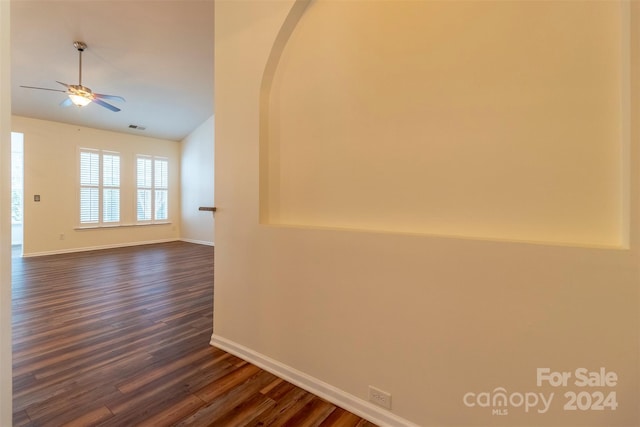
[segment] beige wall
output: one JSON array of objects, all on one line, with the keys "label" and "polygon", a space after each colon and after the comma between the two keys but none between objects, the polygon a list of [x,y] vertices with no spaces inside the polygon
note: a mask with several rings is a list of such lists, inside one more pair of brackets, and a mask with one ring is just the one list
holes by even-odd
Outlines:
[{"label": "beige wall", "polygon": [[[12,122],[12,131],[24,133],[25,191],[23,252],[26,256],[116,246],[174,240],[179,239],[180,211],[180,144],[176,142],[80,127],[59,123],[14,116]],[[140,154],[163,156],[169,159],[170,224],[78,230],[78,151],[80,147],[110,150],[121,154],[121,223],[131,225],[135,223],[135,155]],[[40,195],[41,201],[35,203],[33,195]]]},{"label": "beige wall", "polygon": [[[596,425],[627,426],[640,424],[639,356],[638,173],[638,26],[640,3],[631,3],[631,25],[617,2],[542,2],[549,15],[528,2],[430,2],[337,2],[317,0],[297,19],[284,21],[294,1],[221,1],[216,3],[216,247],[216,288],[213,341],[298,375],[350,403],[366,401],[369,384],[392,393],[390,424],[444,425]],[[492,415],[491,408],[464,405],[466,393],[492,392],[500,387],[511,393],[555,393],[545,413],[511,405],[506,416]],[[616,392],[617,410],[565,410],[566,392]],[[441,73],[443,86],[421,83],[427,64],[404,65],[433,51],[452,69]],[[574,383],[577,368],[597,371],[602,367],[618,376],[615,386],[589,388]],[[568,386],[536,385],[537,367],[572,373]],[[281,61],[268,62],[282,24],[297,25],[286,45],[279,38],[275,48],[283,47]],[[475,62],[487,57],[504,66],[513,56],[521,76]],[[447,54],[450,40],[457,50],[476,40],[466,65],[454,50]],[[420,190],[427,183],[427,198],[417,206],[403,192]],[[399,75],[375,73],[385,60],[397,61]],[[433,208],[452,220],[448,228],[434,227]],[[376,419],[385,417],[364,402],[357,408]],[[345,105],[350,90],[363,97],[360,103]],[[406,23],[400,34],[376,28]],[[370,180],[383,187],[384,195],[368,187]],[[475,75],[492,87],[469,83]],[[529,81],[542,83],[539,88],[521,88]],[[536,49],[520,52],[524,40]],[[483,172],[482,165],[497,173],[496,178]],[[428,234],[461,234],[462,239]],[[424,11],[414,9],[418,3],[429,3]],[[417,208],[420,218],[405,220]],[[479,39],[487,28],[490,40]],[[433,105],[429,90],[438,92]],[[556,61],[563,73],[547,62]],[[558,45],[553,54],[544,48]]]},{"label": "beige wall", "polygon": [[499,5],[495,2],[318,2],[310,6],[287,44],[273,78],[268,115],[270,138],[263,142],[269,154],[268,223],[416,233],[554,243],[619,246],[627,241],[624,222],[626,182],[620,180],[628,141],[622,131],[629,126],[624,96],[628,93],[628,49],[621,45],[630,37],[621,26],[623,10],[616,2],[510,2]]},{"label": "beige wall", "polygon": [[12,422],[12,387],[11,324],[11,276],[10,247],[11,243],[10,218],[10,134],[11,130],[10,71],[9,31],[10,21],[10,1],[0,1],[0,426],[10,426]]},{"label": "beige wall", "polygon": [[210,211],[199,211],[199,207],[214,207],[214,117],[212,116],[197,128],[181,142],[181,239],[191,242],[210,245],[214,244],[214,217]]}]

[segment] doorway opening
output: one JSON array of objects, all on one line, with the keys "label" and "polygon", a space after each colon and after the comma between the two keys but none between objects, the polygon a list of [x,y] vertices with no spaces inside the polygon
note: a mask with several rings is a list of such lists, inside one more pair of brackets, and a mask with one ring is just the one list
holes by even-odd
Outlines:
[{"label": "doorway opening", "polygon": [[12,256],[22,256],[22,251],[24,228],[24,154],[24,133],[12,132],[11,135],[11,234]]}]

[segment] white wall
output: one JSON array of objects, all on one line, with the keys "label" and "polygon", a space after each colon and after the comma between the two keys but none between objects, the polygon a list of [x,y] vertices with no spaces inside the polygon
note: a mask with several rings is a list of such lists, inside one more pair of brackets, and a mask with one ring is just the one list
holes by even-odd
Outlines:
[{"label": "white wall", "polygon": [[197,128],[181,142],[181,239],[191,242],[212,245],[214,241],[214,215],[208,211],[198,211],[199,207],[214,207],[214,115]]},{"label": "white wall", "polygon": [[12,380],[11,325],[11,233],[10,226],[11,222],[10,213],[10,155],[11,148],[10,137],[11,128],[10,73],[10,1],[0,1],[0,425],[9,427],[12,423]]},{"label": "white wall", "polygon": [[[529,10],[531,2],[481,2],[492,10],[477,10],[477,2],[456,2],[457,13],[446,15],[451,2],[312,2],[305,12],[300,1],[222,1],[216,3],[216,297],[212,343],[254,360],[352,407],[385,425],[640,425],[638,199],[638,25],[640,4],[631,2],[631,23],[617,9],[623,3],[607,2],[614,10],[591,9],[597,2],[544,2],[552,16],[542,16]],[[355,218],[345,215],[367,205],[357,191],[351,191],[357,202],[334,198],[336,223],[304,222],[302,227],[275,212],[283,201],[274,204],[274,190],[291,193],[296,178],[328,182],[344,197],[362,177],[373,177],[372,162],[345,161],[349,150],[370,156],[363,147],[377,150],[387,136],[399,142],[404,159],[413,152],[407,142],[422,134],[418,126],[436,107],[416,102],[409,111],[402,110],[393,88],[405,84],[402,76],[387,75],[389,82],[369,78],[373,71],[359,54],[334,56],[344,45],[393,54],[389,59],[400,62],[438,51],[439,57],[447,57],[448,39],[431,39],[433,29],[406,15],[408,4],[428,3],[439,19],[431,25],[445,30],[455,24],[461,33],[480,23],[489,29],[504,27],[506,19],[517,34],[519,24],[536,31],[539,20],[556,18],[562,30],[537,47],[561,45],[558,55],[575,42],[576,58],[586,75],[559,73],[557,86],[574,88],[557,96],[544,90],[521,91],[516,78],[512,90],[522,94],[520,104],[558,110],[557,103],[610,98],[604,109],[599,101],[585,109],[607,115],[594,125],[600,133],[583,133],[579,128],[593,124],[571,116],[565,121],[550,116],[548,122],[525,115],[510,123],[519,153],[537,153],[539,140],[528,138],[531,129],[536,135],[550,135],[557,125],[568,137],[544,143],[532,170],[517,162],[517,180],[531,184],[541,178],[539,168],[550,167],[555,181],[579,194],[558,201],[559,193],[535,201],[552,210],[557,203],[578,221],[589,221],[594,229],[580,225],[577,233],[569,221],[543,221],[543,245],[517,241],[537,240],[511,232],[501,236],[465,230],[462,238],[427,236],[433,229],[412,231],[367,226],[360,230],[339,229],[338,226],[358,228]],[[507,416],[492,415],[491,408],[465,406],[465,393],[491,392],[501,386],[508,392],[554,393],[554,400],[546,413],[510,406]],[[616,386],[585,388],[569,382],[565,387],[535,384],[537,368],[572,372],[582,367],[598,371],[602,367],[616,373]],[[539,215],[520,215],[526,193],[510,197],[502,182],[489,183],[485,218],[498,218],[491,208],[507,209],[508,224],[502,228],[500,220],[487,229],[501,231],[511,226],[528,228]],[[472,109],[462,123],[484,114],[486,119],[498,124],[506,111],[483,111],[494,91],[467,85],[450,107]],[[615,392],[619,406],[615,411],[565,411],[566,392]],[[426,41],[420,51],[392,33],[352,40],[367,24],[359,16],[377,24],[406,21],[416,37]],[[450,163],[453,154],[433,140],[425,140],[436,157],[445,153],[439,173],[449,167],[456,182],[472,182],[477,168]],[[457,194],[448,210],[467,228],[480,207],[467,199],[475,195],[466,191]],[[437,111],[440,121],[430,124],[443,135],[456,134],[457,142],[468,147],[472,137],[451,124],[459,119],[458,111]],[[392,393],[391,413],[365,403],[369,384]],[[351,108],[371,106],[370,117],[344,108],[345,90],[358,90],[368,101]],[[391,162],[394,152],[386,147],[379,168],[390,177],[405,176],[404,162]],[[502,146],[489,156],[479,148],[478,154],[491,168],[514,159]],[[494,46],[516,53],[521,39],[482,44],[474,47],[491,57]],[[429,181],[431,168],[413,168],[406,185]],[[594,86],[573,84],[604,65],[603,78]],[[314,192],[285,206],[311,210]],[[518,54],[524,73],[539,65]],[[572,17],[588,17],[606,28],[595,29]],[[394,124],[375,115],[379,108],[394,115]],[[544,49],[532,51],[533,59],[551,60]],[[356,117],[364,122],[334,126],[341,117],[352,121]],[[452,73],[468,77],[456,59]],[[415,99],[429,99],[423,88],[416,88]],[[305,156],[320,153],[318,168]],[[280,61],[268,61],[272,52],[283,51]],[[479,127],[491,136],[501,126]],[[566,234],[555,240],[549,226]],[[367,119],[378,134],[366,133]],[[325,187],[305,187],[328,195]],[[484,138],[476,142],[481,148],[492,140]],[[625,117],[625,102],[630,101],[629,117]],[[447,203],[446,193],[433,200]],[[625,42],[625,25],[633,31]],[[326,37],[326,50],[316,50]],[[579,136],[589,149],[576,145]],[[287,46],[287,30],[295,27]],[[393,206],[383,206],[383,213],[391,213]],[[363,87],[344,87],[346,81]],[[314,62],[315,53],[326,61]],[[442,182],[444,192],[452,182]]]},{"label": "white wall", "polygon": [[[15,116],[12,120],[12,130],[24,133],[24,198],[24,232],[23,253],[27,256],[173,240],[178,239],[180,234],[180,142],[150,138]],[[170,224],[78,230],[78,151],[80,147],[110,150],[121,153],[121,224],[133,225],[136,219],[135,188],[135,155],[140,154],[163,156],[169,158],[169,210]],[[41,201],[35,203],[33,195],[40,195]]]}]

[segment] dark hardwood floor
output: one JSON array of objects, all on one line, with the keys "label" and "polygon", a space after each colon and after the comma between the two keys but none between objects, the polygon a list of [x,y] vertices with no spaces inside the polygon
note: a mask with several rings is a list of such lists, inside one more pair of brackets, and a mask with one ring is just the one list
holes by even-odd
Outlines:
[{"label": "dark hardwood floor", "polygon": [[214,248],[182,242],[161,244],[13,260],[13,388],[14,426],[188,426],[372,426],[374,425],[232,355],[208,345],[212,330]]}]

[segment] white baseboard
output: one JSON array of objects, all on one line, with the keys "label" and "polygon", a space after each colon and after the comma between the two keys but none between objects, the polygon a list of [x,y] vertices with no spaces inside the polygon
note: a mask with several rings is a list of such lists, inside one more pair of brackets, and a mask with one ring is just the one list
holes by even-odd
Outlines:
[{"label": "white baseboard", "polygon": [[381,427],[420,427],[415,424],[369,402],[348,393],[307,374],[223,337],[213,334],[211,338],[210,344],[247,361],[295,385],[320,397]]},{"label": "white baseboard", "polygon": [[124,247],[136,246],[152,244],[172,242],[181,240],[177,238],[171,238],[169,239],[162,239],[158,240],[134,242],[106,245],[87,247],[71,248],[59,250],[41,252],[27,253],[23,253],[22,257],[26,258],[29,257],[35,257],[69,253],[82,252],[106,249],[110,249]]},{"label": "white baseboard", "polygon": [[203,245],[211,246],[215,246],[214,243],[215,242],[199,240],[185,238],[181,238],[180,240],[185,242]]}]

